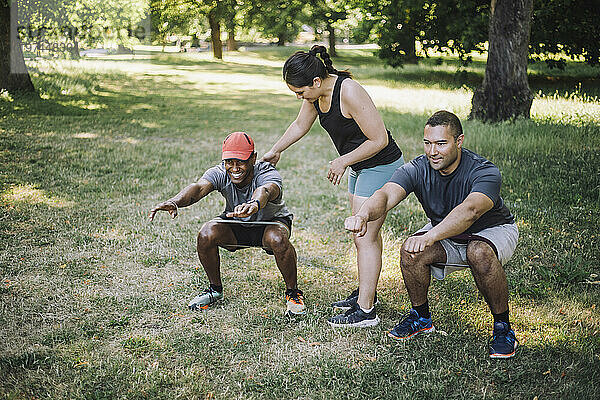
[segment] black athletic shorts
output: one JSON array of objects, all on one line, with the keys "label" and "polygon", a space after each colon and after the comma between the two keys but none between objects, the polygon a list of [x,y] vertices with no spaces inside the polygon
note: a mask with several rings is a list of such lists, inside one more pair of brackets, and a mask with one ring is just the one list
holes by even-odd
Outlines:
[{"label": "black athletic shorts", "polygon": [[[238,245],[254,247],[263,247],[262,240],[265,229],[268,225],[263,225],[249,226],[241,224],[228,224],[232,231],[236,239]],[[275,217],[273,220],[265,222],[280,222],[288,228],[291,237],[292,221],[291,217]],[[263,248],[267,254],[273,255],[273,252],[269,249]],[[228,248],[229,251],[234,251],[239,250],[239,248]],[[225,219],[232,219],[230,218],[222,218]]]}]

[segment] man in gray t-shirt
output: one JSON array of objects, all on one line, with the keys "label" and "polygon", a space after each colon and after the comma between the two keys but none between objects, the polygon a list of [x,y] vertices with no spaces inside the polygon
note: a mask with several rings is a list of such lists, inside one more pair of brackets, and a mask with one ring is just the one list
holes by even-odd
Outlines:
[{"label": "man in gray t-shirt", "polygon": [[484,158],[462,147],[464,138],[460,121],[454,114],[446,111],[438,111],[429,118],[424,129],[424,154],[397,169],[389,182],[371,196],[355,215],[346,219],[344,227],[360,236],[366,234],[367,222],[376,220],[393,208],[411,193],[415,193],[430,222],[404,242],[401,253],[401,267],[405,285],[412,304],[412,310],[389,333],[390,337],[400,340],[408,339],[418,334],[434,331],[427,296],[431,276],[441,279],[454,270],[469,268],[494,317],[493,335],[488,354],[493,358],[509,358],[514,356],[517,343],[514,332],[511,328],[508,313],[508,293],[506,276],[502,265],[512,256],[517,243],[518,231],[513,217],[500,196],[501,176],[497,167]]},{"label": "man in gray t-shirt", "polygon": [[286,207],[283,198],[282,179],[275,167],[266,162],[256,162],[256,154],[252,138],[244,132],[234,132],[224,140],[222,150],[222,163],[207,170],[197,182],[189,185],[172,198],[157,205],[150,211],[150,221],[160,210],[169,212],[173,218],[177,216],[179,207],[185,207],[195,203],[214,190],[219,191],[226,201],[225,209],[221,216],[205,223],[198,234],[197,245],[198,256],[210,282],[210,286],[188,303],[191,310],[204,309],[223,298],[223,290],[220,272],[219,246],[231,251],[246,247],[261,247],[269,254],[273,254],[286,285],[286,313],[296,315],[305,314],[303,292],[297,288],[297,259],[295,249],[289,240],[293,217]]},{"label": "man in gray t-shirt", "polygon": [[246,186],[240,187],[233,182],[226,170],[225,163],[215,166],[207,170],[203,175],[201,179],[210,182],[215,190],[219,191],[226,201],[225,209],[221,217],[226,217],[226,214],[232,213],[237,205],[251,201],[254,193],[261,186],[273,184],[277,186],[279,193],[277,197],[271,199],[265,204],[261,206],[257,212],[247,217],[236,217],[236,219],[247,221],[271,221],[275,218],[291,220],[293,216],[287,209],[283,200],[282,183],[282,179],[279,173],[273,165],[267,162],[259,162],[254,164],[252,178]]}]

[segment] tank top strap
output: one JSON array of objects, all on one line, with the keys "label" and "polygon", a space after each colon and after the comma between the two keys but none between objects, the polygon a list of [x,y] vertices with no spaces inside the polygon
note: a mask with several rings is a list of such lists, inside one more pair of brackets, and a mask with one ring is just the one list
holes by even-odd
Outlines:
[{"label": "tank top strap", "polygon": [[335,111],[341,114],[341,87],[343,80],[344,80],[349,77],[345,76],[338,76],[336,80],[332,94],[332,99],[330,108],[329,112]]},{"label": "tank top strap", "polygon": [[332,92],[332,98],[330,108],[328,112],[324,113],[321,109],[318,101],[315,101],[313,104],[319,115],[323,115],[327,114],[328,115],[335,111],[336,112],[341,113],[340,100],[341,102],[341,85],[344,79],[349,78],[346,76],[338,76],[334,85]]}]

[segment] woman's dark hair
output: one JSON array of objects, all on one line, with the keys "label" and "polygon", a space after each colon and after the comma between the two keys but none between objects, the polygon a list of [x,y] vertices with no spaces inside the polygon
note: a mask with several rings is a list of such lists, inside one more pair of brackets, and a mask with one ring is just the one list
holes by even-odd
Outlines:
[{"label": "woman's dark hair", "polygon": [[460,121],[458,117],[454,114],[445,110],[441,110],[434,113],[428,120],[425,124],[432,127],[439,126],[445,126],[449,127],[455,139],[459,137],[463,132],[462,126]]},{"label": "woman's dark hair", "polygon": [[[349,71],[339,71],[334,68],[330,57],[325,47],[320,45],[314,45],[308,52],[302,51],[298,51],[288,58],[285,63],[283,69],[283,78],[285,82],[295,87],[312,86],[314,77],[319,77],[324,80],[330,74],[335,74],[339,76],[345,76],[352,77]],[[320,54],[320,59],[316,56]]]}]

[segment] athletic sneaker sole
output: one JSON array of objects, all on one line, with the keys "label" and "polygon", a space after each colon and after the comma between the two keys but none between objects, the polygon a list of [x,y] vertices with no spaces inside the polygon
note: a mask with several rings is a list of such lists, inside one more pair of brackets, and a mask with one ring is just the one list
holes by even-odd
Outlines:
[{"label": "athletic sneaker sole", "polygon": [[188,305],[188,309],[194,311],[203,310],[207,310],[208,308],[213,306],[219,302],[219,301],[209,304],[205,305]]},{"label": "athletic sneaker sole", "polygon": [[289,302],[286,306],[286,310],[285,314],[298,315],[305,315],[306,313],[306,308],[305,306],[301,306],[301,307],[297,304],[292,303],[294,302]]},{"label": "athletic sneaker sole", "polygon": [[417,331],[410,335],[405,337],[400,337],[393,334],[391,330],[389,331],[388,332],[388,336],[393,339],[400,341],[407,340],[419,334],[426,333],[432,333],[435,331],[435,327],[433,326],[430,328],[422,329]]},{"label": "athletic sneaker sole", "polygon": [[188,306],[189,309],[194,311],[197,310],[204,310],[208,309],[209,305],[200,306],[194,305],[190,306]]},{"label": "athletic sneaker sole", "polygon": [[496,353],[490,354],[490,358],[497,359],[507,359],[512,358],[515,356],[517,347],[517,345],[515,342],[515,347],[512,353],[506,354]]},{"label": "athletic sneaker sole", "polygon": [[377,318],[365,320],[358,322],[350,324],[351,323],[338,323],[332,322],[328,320],[327,322],[330,326],[335,327],[349,327],[362,328],[373,327],[379,324],[381,322],[380,321],[379,317],[375,317]]},{"label": "athletic sneaker sole", "polygon": [[188,309],[194,311],[201,310],[205,310],[214,305],[222,301],[222,298],[208,304],[206,304],[192,303],[188,304]]},{"label": "athletic sneaker sole", "polygon": [[291,317],[289,318],[297,317],[301,317],[306,315],[306,311],[301,312],[299,313],[295,313],[289,310],[286,310],[284,314],[284,316]]}]

